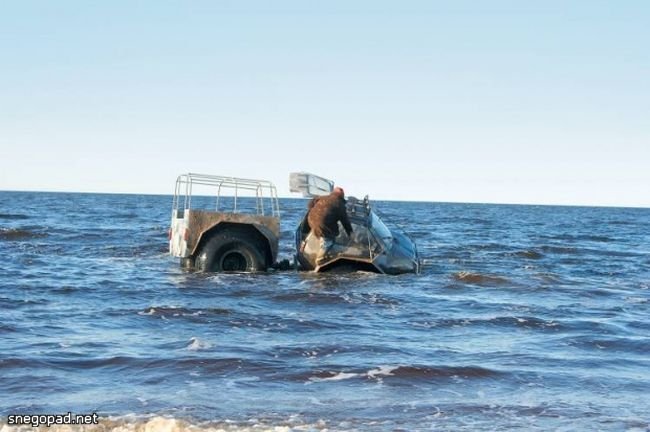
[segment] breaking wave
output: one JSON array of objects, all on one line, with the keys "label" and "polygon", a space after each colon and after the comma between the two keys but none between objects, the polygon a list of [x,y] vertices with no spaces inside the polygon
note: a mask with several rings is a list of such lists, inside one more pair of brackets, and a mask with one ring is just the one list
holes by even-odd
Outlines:
[{"label": "breaking wave", "polygon": [[[156,415],[144,418],[140,418],[136,416],[128,416],[100,418],[97,425],[92,424],[80,426],[56,425],[49,426],[46,430],[52,432],[69,432],[73,431],[98,432],[114,431],[119,432],[274,432],[323,431],[334,430],[323,420],[309,423],[299,418],[287,416],[285,420],[280,419],[268,420],[253,418],[247,421],[234,421],[230,420],[216,421],[194,421],[176,418],[165,417]],[[0,423],[0,430],[4,432],[31,432],[35,430],[30,425],[10,426],[5,423]],[[343,432],[347,429],[335,429]]]},{"label": "breaking wave", "polygon": [[473,379],[496,377],[504,374],[502,372],[481,367],[471,366],[445,366],[397,365],[393,366],[385,365],[365,371],[353,370],[319,370],[296,375],[293,379],[302,380],[306,378],[309,382],[315,382],[338,381],[352,379],[365,379],[380,380],[388,382],[392,380],[397,381],[409,381],[415,383],[430,380],[454,378]]}]

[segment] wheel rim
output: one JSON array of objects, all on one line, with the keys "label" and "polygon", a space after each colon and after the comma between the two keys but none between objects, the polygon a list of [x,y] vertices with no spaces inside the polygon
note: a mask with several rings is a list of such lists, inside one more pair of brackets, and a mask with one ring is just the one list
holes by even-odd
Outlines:
[{"label": "wheel rim", "polygon": [[224,254],[224,255],[221,261],[221,269],[224,271],[244,271],[248,270],[248,261],[245,256],[241,253],[237,251],[231,251]]}]

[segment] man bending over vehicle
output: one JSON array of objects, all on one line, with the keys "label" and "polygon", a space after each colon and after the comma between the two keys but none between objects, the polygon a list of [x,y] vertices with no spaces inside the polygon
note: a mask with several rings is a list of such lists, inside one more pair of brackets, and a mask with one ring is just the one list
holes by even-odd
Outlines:
[{"label": "man bending over vehicle", "polygon": [[344,190],[337,186],[329,195],[313,198],[308,205],[308,224],[314,234],[320,240],[320,248],[317,258],[317,265],[327,258],[327,254],[333,245],[335,239],[339,233],[338,221],[340,221],[344,228],[348,236],[352,233],[352,228],[346,210],[346,204]]}]

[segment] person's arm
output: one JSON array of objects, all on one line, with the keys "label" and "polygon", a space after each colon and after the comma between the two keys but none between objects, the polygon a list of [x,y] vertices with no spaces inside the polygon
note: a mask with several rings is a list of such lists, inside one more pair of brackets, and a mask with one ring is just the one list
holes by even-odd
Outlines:
[{"label": "person's arm", "polygon": [[309,225],[308,220],[309,215],[315,204],[320,197],[313,197],[308,203],[307,207],[308,209],[303,218],[301,225],[300,224],[301,229],[301,233],[305,236],[308,234],[311,229]]},{"label": "person's arm", "polygon": [[343,202],[340,207],[340,220],[348,236],[350,236],[353,230],[347,214],[345,203]]},{"label": "person's arm", "polygon": [[311,230],[311,229],[308,222],[308,218],[309,212],[306,212],[304,216],[300,225],[301,233],[305,238],[307,235]]}]

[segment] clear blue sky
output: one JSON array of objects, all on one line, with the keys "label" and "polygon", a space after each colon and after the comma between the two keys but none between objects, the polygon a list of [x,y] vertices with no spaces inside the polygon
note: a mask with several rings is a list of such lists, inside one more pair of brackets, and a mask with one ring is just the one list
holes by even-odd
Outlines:
[{"label": "clear blue sky", "polygon": [[17,1],[0,2],[0,190],[33,190],[171,193],[176,174],[189,171],[262,178],[275,181],[282,196],[288,196],[288,172],[308,170],[334,179],[350,193],[380,199],[481,202],[650,206],[650,2],[646,1],[357,1]]}]

